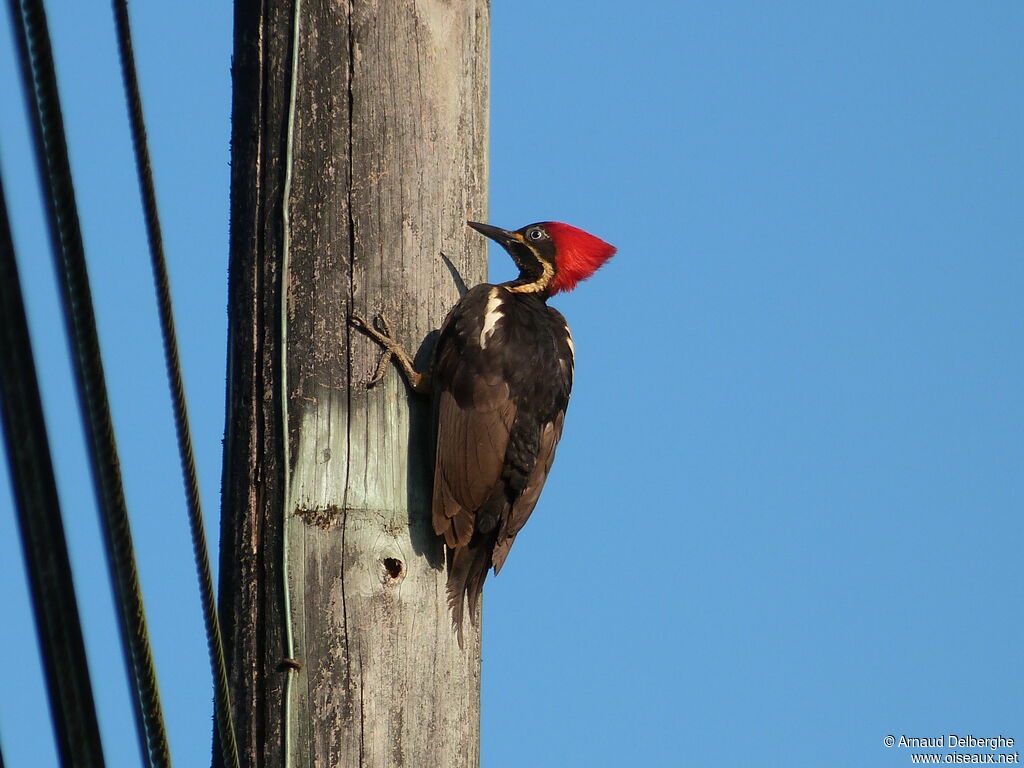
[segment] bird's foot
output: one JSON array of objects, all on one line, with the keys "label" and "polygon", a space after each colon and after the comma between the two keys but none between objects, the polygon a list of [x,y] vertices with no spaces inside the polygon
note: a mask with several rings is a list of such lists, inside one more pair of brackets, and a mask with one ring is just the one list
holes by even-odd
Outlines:
[{"label": "bird's foot", "polygon": [[372,325],[357,314],[351,314],[348,318],[349,324],[363,332],[380,345],[383,350],[373,375],[366,384],[367,389],[374,387],[383,379],[389,364],[393,358],[404,373],[409,384],[415,391],[422,393],[428,391],[427,376],[416,372],[409,356],[393,337],[388,321],[383,314],[377,314]]},{"label": "bird's foot", "polygon": [[353,314],[348,317],[349,324],[363,332],[378,343],[383,349],[373,375],[366,383],[366,389],[374,388],[383,378],[388,365],[396,354],[396,348],[400,351],[397,344],[392,337],[390,327],[385,317],[381,313],[375,316],[373,325],[369,324],[360,315]]}]

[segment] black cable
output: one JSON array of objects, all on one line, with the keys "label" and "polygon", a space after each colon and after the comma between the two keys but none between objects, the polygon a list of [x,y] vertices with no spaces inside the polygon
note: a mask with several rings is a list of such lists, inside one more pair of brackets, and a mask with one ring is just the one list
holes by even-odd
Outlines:
[{"label": "black cable", "polygon": [[215,697],[215,715],[224,765],[228,768],[238,768],[239,764],[234,730],[231,718],[230,698],[223,647],[207,545],[175,329],[167,268],[134,54],[128,9],[126,0],[112,0],[118,40],[119,54],[127,101],[138,177],[143,206],[161,329],[166,370],[172,398],[179,455],[185,489],[195,565],[198,577]]},{"label": "black cable", "polygon": [[44,190],[68,336],[71,344],[77,386],[89,452],[91,467],[118,611],[125,661],[134,689],[133,704],[144,761],[152,768],[170,766],[170,755],[147,631],[110,412],[69,161],[43,0],[10,0],[21,68],[32,121],[37,160]]},{"label": "black cable", "polygon": [[3,424],[18,521],[60,759],[63,766],[103,768],[104,762],[95,708],[41,400],[1,177],[0,182],[0,420]]}]

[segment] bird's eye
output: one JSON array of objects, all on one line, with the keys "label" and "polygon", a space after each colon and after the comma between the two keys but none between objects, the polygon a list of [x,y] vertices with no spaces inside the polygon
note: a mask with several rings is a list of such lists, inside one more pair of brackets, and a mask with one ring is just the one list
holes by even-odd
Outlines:
[{"label": "bird's eye", "polygon": [[543,238],[544,234],[543,230],[539,228],[535,228],[528,232],[528,238],[535,241]]}]

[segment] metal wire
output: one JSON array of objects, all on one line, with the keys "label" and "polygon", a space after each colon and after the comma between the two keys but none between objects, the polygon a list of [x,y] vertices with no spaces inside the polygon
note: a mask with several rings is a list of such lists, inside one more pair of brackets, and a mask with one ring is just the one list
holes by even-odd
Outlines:
[{"label": "metal wire", "polygon": [[[283,452],[283,467],[282,554],[281,560],[286,657],[294,661],[295,649],[290,589],[289,540],[289,522],[293,508],[291,493],[291,467],[289,433],[287,361],[288,331],[288,293],[290,242],[290,201],[293,169],[294,137],[300,38],[301,0],[294,0],[291,34],[291,64],[286,138],[285,171],[282,200],[282,239],[280,345],[280,375],[281,429]],[[292,730],[291,716],[292,682],[297,673],[297,667],[290,665],[286,668],[283,695],[282,736],[284,755],[283,768],[292,768]]]},{"label": "metal wire", "polygon": [[136,66],[127,4],[126,0],[112,0],[123,80],[125,89],[139,184],[142,199],[161,330],[166,371],[172,399],[179,456],[185,490],[194,558],[199,584],[208,651],[214,687],[215,715],[224,766],[238,768],[239,764],[223,647],[202,511],[170,293],[170,287]]},{"label": "metal wire", "polygon": [[118,612],[126,666],[134,688],[133,704],[140,743],[145,762],[153,768],[170,766],[171,761],[140,590],[101,358],[69,161],[45,11],[42,0],[9,0],[32,124],[40,175],[44,189],[51,237],[58,271],[66,326],[71,343],[75,374],[94,482]]},{"label": "metal wire", "polygon": [[79,768],[102,768],[104,762],[94,702],[36,372],[1,178],[0,181],[0,408],[20,532],[61,765]]}]

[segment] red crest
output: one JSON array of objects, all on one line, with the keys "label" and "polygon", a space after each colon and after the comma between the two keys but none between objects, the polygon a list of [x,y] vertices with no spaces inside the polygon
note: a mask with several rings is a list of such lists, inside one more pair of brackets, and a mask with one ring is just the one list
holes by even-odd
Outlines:
[{"label": "red crest", "polygon": [[579,282],[588,278],[616,253],[616,248],[608,243],[576,227],[560,222],[545,222],[543,225],[555,244],[556,273],[549,287],[550,295],[572,290]]}]

